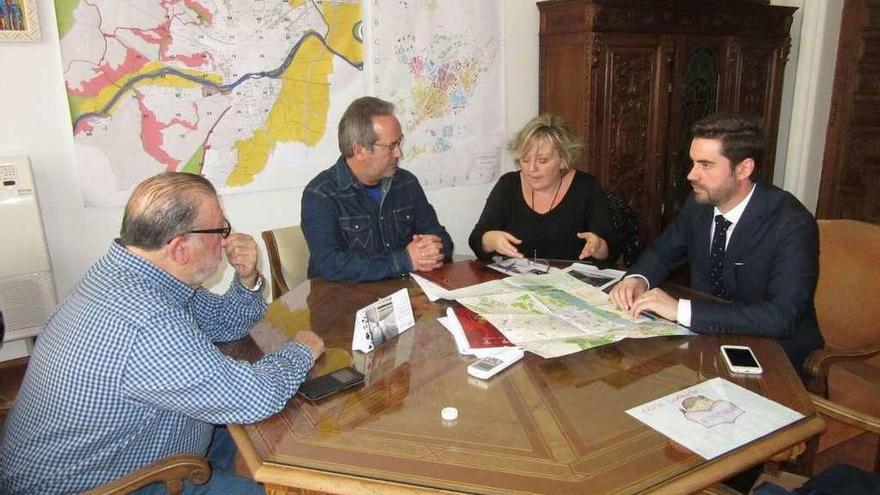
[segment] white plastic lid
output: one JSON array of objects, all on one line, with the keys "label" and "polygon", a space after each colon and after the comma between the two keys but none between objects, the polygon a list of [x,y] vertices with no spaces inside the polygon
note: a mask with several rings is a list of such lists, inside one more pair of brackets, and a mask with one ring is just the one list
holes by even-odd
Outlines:
[{"label": "white plastic lid", "polygon": [[443,420],[448,421],[452,421],[458,418],[458,410],[454,407],[446,407],[441,410],[441,416]]}]

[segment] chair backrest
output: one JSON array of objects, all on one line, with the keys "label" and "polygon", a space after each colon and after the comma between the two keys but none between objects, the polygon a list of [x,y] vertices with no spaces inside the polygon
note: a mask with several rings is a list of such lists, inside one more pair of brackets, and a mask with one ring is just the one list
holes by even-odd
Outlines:
[{"label": "chair backrest", "polygon": [[609,190],[606,195],[613,228],[619,236],[621,244],[621,250],[620,257],[624,267],[629,267],[635,260],[638,256],[641,250],[639,235],[639,226],[637,213],[621,195]]},{"label": "chair backrest", "polygon": [[307,279],[307,271],[309,256],[308,248],[302,230],[300,226],[288,226],[262,232],[262,237],[266,245],[272,281],[272,294],[273,300],[289,290]]},{"label": "chair backrest", "polygon": [[820,241],[819,276],[815,299],[818,322],[827,346],[836,349],[846,349],[863,346],[880,341],[880,304],[876,303],[880,289],[880,225],[851,220],[818,220]]}]

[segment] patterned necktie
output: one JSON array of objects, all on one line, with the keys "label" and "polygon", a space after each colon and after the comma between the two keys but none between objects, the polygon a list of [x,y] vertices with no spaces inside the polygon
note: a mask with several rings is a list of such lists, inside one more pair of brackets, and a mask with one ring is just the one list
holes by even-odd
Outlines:
[{"label": "patterned necktie", "polygon": [[722,214],[714,217],[715,223],[715,227],[710,251],[709,266],[710,281],[713,295],[724,298],[726,297],[723,281],[723,265],[726,242],[726,234],[731,222],[724,218]]}]

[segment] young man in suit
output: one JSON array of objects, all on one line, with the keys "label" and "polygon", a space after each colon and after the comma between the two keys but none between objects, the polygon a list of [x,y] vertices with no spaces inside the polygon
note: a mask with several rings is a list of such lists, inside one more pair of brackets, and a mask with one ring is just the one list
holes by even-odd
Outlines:
[{"label": "young man in suit", "polygon": [[[816,318],[813,300],[818,274],[818,231],[815,219],[796,198],[787,192],[752,178],[762,155],[764,135],[757,117],[718,112],[701,120],[692,127],[693,139],[690,150],[693,167],[688,175],[693,191],[675,220],[631,268],[628,276],[610,291],[613,302],[634,316],[644,311],[651,311],[689,327],[695,333],[725,333],[774,337],[778,339],[798,373],[809,353],[823,345]],[[686,262],[690,265],[692,288],[718,296],[730,302],[713,302],[676,299],[657,287],[671,271]]]}]

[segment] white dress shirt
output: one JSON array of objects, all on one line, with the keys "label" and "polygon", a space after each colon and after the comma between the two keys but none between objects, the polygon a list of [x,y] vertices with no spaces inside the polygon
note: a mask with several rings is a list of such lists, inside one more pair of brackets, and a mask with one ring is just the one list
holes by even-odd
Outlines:
[{"label": "white dress shirt", "polygon": [[[714,217],[720,214],[732,224],[728,227],[725,242],[725,250],[729,243],[733,233],[752,196],[755,189],[755,183],[747,196],[738,204],[727,212],[722,214],[719,209],[715,206],[708,238],[711,249],[711,244],[714,233],[715,226]],[[682,325],[690,327],[691,321],[691,301],[688,299],[679,299],[677,311],[677,322]]]}]

